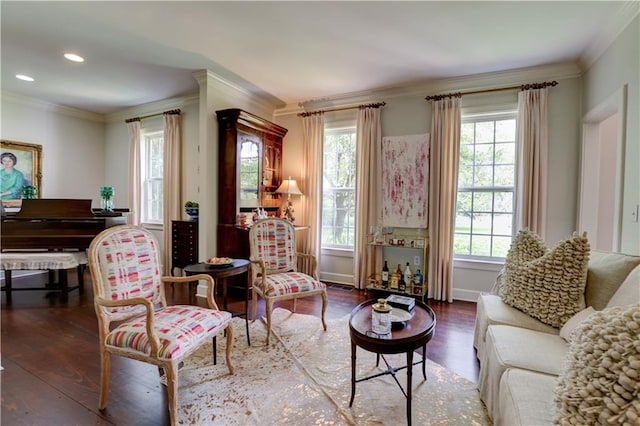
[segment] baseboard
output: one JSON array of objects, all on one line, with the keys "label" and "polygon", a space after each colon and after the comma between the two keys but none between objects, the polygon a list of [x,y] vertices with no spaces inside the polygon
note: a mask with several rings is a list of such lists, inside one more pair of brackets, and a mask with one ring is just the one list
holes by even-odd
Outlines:
[{"label": "baseboard", "polygon": [[453,299],[456,300],[472,302],[476,303],[479,297],[482,292],[474,290],[459,289],[453,288]]}]

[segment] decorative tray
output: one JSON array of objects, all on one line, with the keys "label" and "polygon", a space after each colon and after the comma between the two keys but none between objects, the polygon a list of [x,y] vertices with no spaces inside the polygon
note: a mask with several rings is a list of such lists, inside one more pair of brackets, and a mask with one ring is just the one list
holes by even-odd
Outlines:
[{"label": "decorative tray", "polygon": [[391,322],[395,324],[402,323],[403,323],[409,320],[413,317],[413,312],[408,312],[408,311],[393,307],[391,310]]},{"label": "decorative tray", "polygon": [[233,263],[233,259],[232,259],[228,257],[214,257],[206,260],[205,263],[208,267],[213,268],[223,268],[231,266]]}]

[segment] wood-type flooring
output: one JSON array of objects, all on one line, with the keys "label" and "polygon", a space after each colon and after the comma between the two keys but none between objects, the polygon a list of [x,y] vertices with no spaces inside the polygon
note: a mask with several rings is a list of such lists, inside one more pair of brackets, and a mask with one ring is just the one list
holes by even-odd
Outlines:
[{"label": "wood-type flooring", "polygon": [[[62,301],[59,293],[42,291],[14,292],[12,304],[8,307],[4,291],[0,307],[1,333],[0,361],[4,369],[0,374],[1,396],[1,425],[22,425],[168,425],[167,399],[165,388],[159,385],[157,368],[148,364],[119,357],[112,356],[110,388],[106,411],[98,411],[100,368],[97,321],[94,310],[90,277],[88,271],[85,275],[85,290],[82,296],[76,290],[70,293],[67,302]],[[428,300],[436,315],[437,323],[435,335],[427,346],[428,357],[469,380],[476,381],[479,367],[472,344],[476,304],[469,302],[454,301],[450,303]],[[374,296],[361,290],[335,285],[329,285],[327,318],[338,318],[348,313],[359,303]],[[297,313],[320,314],[321,298],[313,297],[298,300]],[[168,303],[188,303],[188,286],[167,287]],[[228,309],[233,310],[244,310],[243,291],[230,291]],[[14,280],[14,286],[28,286],[30,279]],[[275,305],[292,310],[292,303],[288,301]],[[264,302],[259,300],[258,315],[264,315]],[[69,282],[74,283],[77,277],[70,273]],[[199,297],[197,303],[204,305]]]}]

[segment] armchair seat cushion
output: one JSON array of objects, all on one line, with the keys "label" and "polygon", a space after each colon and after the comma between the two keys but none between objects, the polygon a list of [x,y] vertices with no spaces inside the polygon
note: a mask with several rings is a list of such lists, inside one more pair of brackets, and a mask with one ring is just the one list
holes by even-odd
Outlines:
[{"label": "armchair seat cushion", "polygon": [[325,289],[326,285],[310,276],[300,272],[284,272],[286,273],[268,274],[263,282],[262,277],[258,277],[254,285],[261,290],[264,295],[268,297],[274,297],[293,294]]},{"label": "armchair seat cushion", "polygon": [[[213,332],[218,329],[223,330],[231,320],[232,316],[230,312],[213,310],[189,305],[167,306],[154,312],[154,324],[155,330],[160,340],[160,350],[157,358],[166,360],[177,358],[194,350]],[[106,337],[106,346],[149,356],[151,352],[151,347],[146,330],[146,315],[142,314],[135,317],[113,329]]]}]

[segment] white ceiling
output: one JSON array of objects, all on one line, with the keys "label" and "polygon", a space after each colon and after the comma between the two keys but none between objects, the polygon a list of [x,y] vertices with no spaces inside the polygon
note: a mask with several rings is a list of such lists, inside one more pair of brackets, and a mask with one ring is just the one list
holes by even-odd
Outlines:
[{"label": "white ceiling", "polygon": [[[254,92],[269,96],[281,105],[370,90],[425,83],[431,80],[575,61],[583,66],[613,39],[632,13],[637,13],[637,3],[608,1],[528,2],[444,2],[424,1],[402,2],[306,2],[212,2],[151,1],[137,2],[31,2],[2,0],[1,6],[1,54],[2,90],[99,113],[109,113],[123,108],[195,92],[198,86],[192,74],[197,70],[208,69]],[[83,64],[70,63],[61,56],[68,50],[86,57]],[[15,79],[17,73],[32,75],[37,81],[28,83]]]}]

